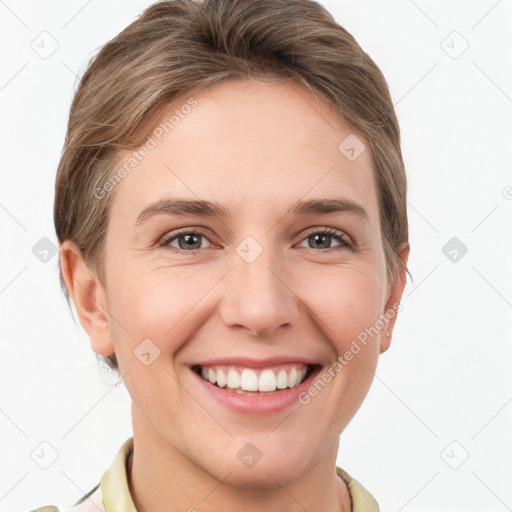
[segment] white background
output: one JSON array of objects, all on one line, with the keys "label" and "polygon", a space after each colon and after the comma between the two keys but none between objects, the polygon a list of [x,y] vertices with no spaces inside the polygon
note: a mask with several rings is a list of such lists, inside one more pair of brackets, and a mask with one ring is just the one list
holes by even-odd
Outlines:
[{"label": "white background", "polygon": [[[388,1],[324,0],[324,4],[379,65],[387,79],[401,125],[404,156],[409,179],[410,267],[414,280],[408,282],[390,350],[381,357],[372,388],[363,405],[341,437],[338,463],[375,496],[383,511],[504,511],[512,508],[512,387],[511,383],[512,251],[512,0],[398,0]],[[59,288],[56,256],[42,264],[31,249],[44,236],[56,243],[52,217],[53,187],[73,92],[90,56],[151,4],[146,0],[90,0],[46,1],[6,0],[0,2],[0,68],[1,150],[0,222],[2,250],[0,254],[1,367],[0,396],[0,511],[23,511],[43,505],[73,503],[96,484],[124,440],[131,435],[129,398],[123,386],[114,386],[116,379],[99,369],[85,333],[72,320]],[[42,441],[48,441],[60,455],[54,464],[44,471],[30,456]],[[44,60],[30,46],[44,30],[58,42],[58,50]],[[469,249],[463,257],[453,263],[441,249],[454,236]]]}]

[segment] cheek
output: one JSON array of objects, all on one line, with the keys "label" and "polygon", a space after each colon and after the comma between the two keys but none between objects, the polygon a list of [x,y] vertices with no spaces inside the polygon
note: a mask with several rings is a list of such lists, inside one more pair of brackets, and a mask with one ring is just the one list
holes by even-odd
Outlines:
[{"label": "cheek", "polygon": [[[110,294],[112,301],[109,305],[113,316],[124,329],[117,328],[114,341],[116,353],[128,363],[133,351],[144,339],[150,339],[163,354],[172,355],[180,349],[183,341],[194,335],[194,332],[203,324],[208,293],[219,280],[219,276],[212,272],[205,274],[199,274],[197,268],[191,265],[177,269],[166,268],[140,269],[132,266],[130,271],[118,276],[112,283]],[[163,358],[154,366],[159,366],[170,358]]]},{"label": "cheek", "polygon": [[187,307],[187,288],[180,279],[170,279],[156,273],[142,273],[130,272],[111,284],[110,292],[111,301],[109,305],[113,317],[123,329],[116,328],[117,337],[122,336],[123,342],[119,348],[124,351],[128,348],[132,350],[143,340],[149,338],[162,349],[161,344],[165,334],[172,330],[181,318],[185,315]]},{"label": "cheek", "polygon": [[308,299],[309,305],[313,306],[322,322],[326,336],[339,353],[348,349],[352,341],[362,337],[365,332],[375,326],[381,313],[382,306],[381,301],[382,290],[376,285],[376,281],[372,274],[357,269],[345,269],[315,281],[315,286],[310,283],[304,292]]},{"label": "cheek", "polygon": [[[145,339],[151,339],[165,354],[172,354],[180,349],[180,344],[191,336],[220,305],[222,298],[221,286],[214,293],[216,300],[209,294],[222,278],[223,271],[214,271],[205,267],[201,270],[195,265],[167,268],[157,265],[150,269],[118,260],[117,268],[111,272],[109,291],[109,307],[117,327],[115,339],[116,353],[127,362],[136,347]],[[382,285],[370,261],[357,265],[340,267],[318,266],[304,278],[304,268],[294,269],[285,277],[292,292],[286,300],[299,301],[305,315],[300,324],[314,323],[318,332],[341,356],[359,336],[376,324],[382,311]],[[368,344],[378,345],[374,336],[368,338]]]}]

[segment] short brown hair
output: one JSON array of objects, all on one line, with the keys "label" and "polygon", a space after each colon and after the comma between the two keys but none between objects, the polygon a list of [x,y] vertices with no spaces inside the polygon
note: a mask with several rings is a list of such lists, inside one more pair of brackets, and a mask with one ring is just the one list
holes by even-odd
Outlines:
[{"label": "short brown hair", "polygon": [[[406,176],[401,152],[399,126],[385,79],[376,64],[361,48],[352,35],[339,25],[324,7],[310,0],[167,0],[154,3],[135,21],[105,45],[91,61],[79,84],[71,107],[67,133],[56,178],[54,220],[59,243],[69,239],[77,244],[88,264],[92,265],[103,283],[102,267],[104,243],[112,194],[99,201],[95,192],[112,176],[120,151],[136,149],[146,138],[165,109],[179,98],[201,91],[214,84],[235,78],[283,80],[298,80],[329,103],[353,129],[370,143],[375,161],[375,174],[378,190],[382,239],[388,275],[392,279],[402,262],[398,255],[398,247],[409,240],[406,201]],[[115,354],[103,359],[111,369],[118,370],[117,360]],[[61,272],[61,283],[69,302],[69,296]]]}]

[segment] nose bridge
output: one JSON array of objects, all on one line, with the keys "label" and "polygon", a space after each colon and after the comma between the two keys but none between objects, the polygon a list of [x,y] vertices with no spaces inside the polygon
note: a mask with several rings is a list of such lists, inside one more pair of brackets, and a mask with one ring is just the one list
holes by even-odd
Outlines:
[{"label": "nose bridge", "polygon": [[298,307],[296,297],[286,284],[286,275],[282,267],[282,259],[274,254],[271,245],[263,247],[254,237],[247,237],[236,247],[231,263],[232,269],[227,283],[228,289],[223,298],[221,309],[222,318],[225,324],[230,327],[236,326],[246,328],[256,335],[263,336],[272,336],[280,327],[295,323],[298,316]]}]

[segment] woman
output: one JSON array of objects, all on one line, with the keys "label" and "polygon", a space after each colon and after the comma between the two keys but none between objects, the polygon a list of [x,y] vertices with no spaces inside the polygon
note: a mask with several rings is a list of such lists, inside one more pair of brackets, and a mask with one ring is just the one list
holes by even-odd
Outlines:
[{"label": "woman", "polygon": [[72,507],[72,511],[140,512],[238,510],[264,511],[379,511],[377,502],[367,489],[336,464],[339,436],[360,406],[369,389],[380,354],[388,348],[406,278],[409,249],[406,204],[406,178],[401,154],[399,128],[385,79],[373,61],[323,7],[309,0],[171,0],[155,4],[103,48],[84,74],[72,105],[66,141],[57,176],[54,218],[60,246],[61,279],[95,351],[123,380],[132,399],[133,438],[127,439],[97,486]]}]

